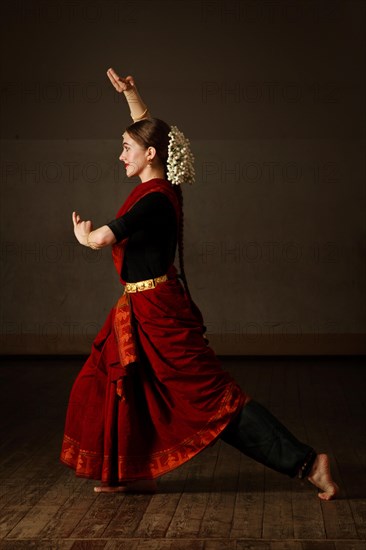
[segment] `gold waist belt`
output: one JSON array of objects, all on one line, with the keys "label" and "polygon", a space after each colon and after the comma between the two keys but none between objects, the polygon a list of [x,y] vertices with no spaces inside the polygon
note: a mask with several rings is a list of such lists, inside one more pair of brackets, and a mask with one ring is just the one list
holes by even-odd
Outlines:
[{"label": "gold waist belt", "polygon": [[150,289],[155,288],[156,285],[165,281],[169,279],[168,278],[167,275],[163,275],[156,278],[146,280],[133,283],[126,283],[125,288],[125,292],[129,292],[127,293],[142,291]]}]

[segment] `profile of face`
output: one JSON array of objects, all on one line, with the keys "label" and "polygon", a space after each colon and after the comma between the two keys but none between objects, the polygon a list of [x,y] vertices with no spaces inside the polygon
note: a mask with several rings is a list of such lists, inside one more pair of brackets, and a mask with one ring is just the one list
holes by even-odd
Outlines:
[{"label": "profile of face", "polygon": [[146,149],[138,143],[126,132],[123,135],[122,152],[119,158],[125,165],[127,177],[137,176],[142,177],[145,172],[151,167],[150,163],[152,162],[155,156],[155,150],[152,146]]}]

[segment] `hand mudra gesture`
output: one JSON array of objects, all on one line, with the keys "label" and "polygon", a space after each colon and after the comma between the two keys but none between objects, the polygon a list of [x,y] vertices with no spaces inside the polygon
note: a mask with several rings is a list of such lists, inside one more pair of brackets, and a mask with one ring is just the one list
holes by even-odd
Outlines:
[{"label": "hand mudra gesture", "polygon": [[72,214],[72,219],[74,227],[74,234],[78,241],[82,244],[86,244],[89,233],[93,230],[93,226],[90,220],[85,221],[81,220],[81,219],[78,213],[74,211]]},{"label": "hand mudra gesture", "polygon": [[109,68],[107,71],[107,75],[117,92],[120,93],[131,90],[133,88],[134,84],[134,80],[132,76],[128,76],[124,78],[120,77],[114,70],[113,68]]}]

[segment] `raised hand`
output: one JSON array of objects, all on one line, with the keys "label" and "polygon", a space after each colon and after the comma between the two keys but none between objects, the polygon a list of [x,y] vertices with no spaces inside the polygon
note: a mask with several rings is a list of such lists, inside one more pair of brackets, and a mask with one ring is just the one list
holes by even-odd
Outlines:
[{"label": "raised hand", "polygon": [[130,109],[130,115],[134,122],[147,118],[151,118],[151,115],[146,104],[143,101],[137,90],[134,78],[130,75],[124,78],[120,77],[114,70],[112,67],[107,70],[107,75],[118,94],[124,92],[124,94]]},{"label": "raised hand", "polygon": [[124,78],[120,77],[114,70],[113,68],[109,68],[107,71],[107,75],[117,92],[120,93],[131,90],[134,86],[135,85],[133,77],[131,76],[130,75]]}]

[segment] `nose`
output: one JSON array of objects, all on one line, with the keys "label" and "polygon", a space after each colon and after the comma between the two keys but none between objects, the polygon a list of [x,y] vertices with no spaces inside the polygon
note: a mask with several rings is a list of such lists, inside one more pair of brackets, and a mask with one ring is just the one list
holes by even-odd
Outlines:
[{"label": "nose", "polygon": [[124,151],[123,150],[119,157],[120,162],[121,161],[124,161],[124,157],[125,159],[124,155]]}]

